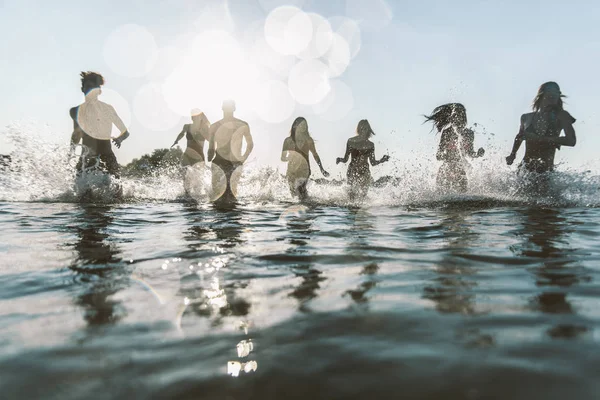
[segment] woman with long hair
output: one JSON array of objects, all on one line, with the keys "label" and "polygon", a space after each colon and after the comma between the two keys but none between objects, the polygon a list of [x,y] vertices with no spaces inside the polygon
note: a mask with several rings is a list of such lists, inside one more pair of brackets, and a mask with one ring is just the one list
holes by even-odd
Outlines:
[{"label": "woman with long hair", "polygon": [[183,154],[181,162],[181,166],[192,166],[199,162],[204,162],[205,159],[203,151],[204,142],[209,139],[210,123],[204,113],[199,110],[195,109],[192,112],[192,124],[185,124],[171,147],[174,147],[183,137],[185,134],[187,141],[187,147]]},{"label": "woman with long hair", "polygon": [[357,197],[362,198],[366,196],[369,187],[372,183],[372,179],[369,166],[369,162],[373,166],[383,163],[389,160],[389,155],[384,155],[380,160],[376,160],[375,155],[374,143],[369,138],[375,134],[367,120],[363,119],[358,123],[355,136],[348,139],[344,157],[337,157],[336,164],[347,162],[351,155],[351,160],[347,172],[347,180],[350,187],[350,197],[353,201]]},{"label": "woman with long hair", "polygon": [[317,152],[314,141],[310,135],[305,117],[297,117],[293,123],[290,132],[290,136],[284,140],[281,157],[281,161],[288,163],[286,175],[292,196],[297,196],[302,200],[306,199],[308,195],[307,190],[307,185],[311,172],[309,154],[312,153],[315,160],[324,176],[328,178],[329,174],[322,166],[321,160]]},{"label": "woman with long hair", "polygon": [[449,103],[436,107],[429,116],[425,115],[426,122],[432,122],[441,136],[436,158],[442,162],[436,179],[438,187],[447,190],[454,190],[460,192],[466,192],[468,183],[466,171],[467,162],[465,157],[474,158],[483,156],[485,152],[484,148],[479,148],[477,152],[474,151],[474,133],[472,129],[467,128],[467,114],[464,105],[457,103]]},{"label": "woman with long hair", "polygon": [[[564,110],[562,98],[565,97],[561,92],[559,85],[555,82],[546,82],[540,86],[532,106],[534,112],[521,115],[519,131],[515,138],[512,150],[506,161],[511,166],[522,143],[526,141],[525,155],[521,164],[527,171],[542,173],[554,170],[554,161],[556,150],[563,146],[573,147],[576,143],[576,137],[573,124],[576,120],[568,112]],[[559,136],[564,129],[565,136]]]}]

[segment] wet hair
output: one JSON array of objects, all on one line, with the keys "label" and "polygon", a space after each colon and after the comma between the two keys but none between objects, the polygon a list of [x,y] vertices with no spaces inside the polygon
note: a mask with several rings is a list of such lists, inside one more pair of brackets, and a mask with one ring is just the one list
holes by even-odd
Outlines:
[{"label": "wet hair", "polygon": [[368,138],[374,135],[376,135],[375,134],[370,125],[370,124],[367,119],[363,119],[359,121],[359,122],[356,130],[357,134],[362,135],[364,134]]},{"label": "wet hair", "polygon": [[[303,122],[307,124],[307,122],[305,118],[303,117],[298,117],[293,121],[292,126],[290,132],[290,136],[295,143],[296,141],[296,131],[298,127]],[[309,136],[308,132],[307,133]]]},{"label": "wet hair", "polygon": [[432,122],[438,131],[442,131],[445,126],[452,125],[458,125],[456,124],[466,125],[467,121],[466,108],[461,103],[449,103],[436,107],[430,115],[424,115],[425,119],[425,122]]},{"label": "wet hair", "polygon": [[556,106],[561,110],[563,110],[563,103],[562,98],[566,96],[561,93],[559,85],[556,82],[550,81],[546,82],[539,87],[538,92],[532,104],[532,109],[535,111],[539,111],[541,108],[541,104],[543,97],[547,91],[553,89],[559,91],[559,97],[558,102]]},{"label": "wet hair", "polygon": [[84,94],[88,91],[92,89],[97,88],[105,84],[104,79],[102,75],[95,72],[88,71],[86,72],[82,71],[80,74],[81,80],[81,89]]}]

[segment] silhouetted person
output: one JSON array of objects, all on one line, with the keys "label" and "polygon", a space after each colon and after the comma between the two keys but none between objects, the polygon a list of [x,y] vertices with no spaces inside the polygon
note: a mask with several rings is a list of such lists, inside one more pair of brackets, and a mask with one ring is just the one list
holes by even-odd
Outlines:
[{"label": "silhouetted person", "polygon": [[[81,140],[84,150],[76,168],[79,174],[84,168],[91,168],[97,164],[100,169],[118,178],[119,174],[119,165],[111,147],[111,139],[119,149],[121,144],[130,134],[112,106],[97,99],[101,92],[101,87],[104,83],[104,78],[100,74],[93,72],[81,72],[81,89],[85,96],[85,103],[70,109],[70,115],[74,123],[74,128],[71,139],[71,145],[77,145]],[[118,137],[111,138],[113,124],[117,127],[120,133]]]},{"label": "silhouetted person", "polygon": [[[507,164],[511,166],[522,143],[526,141],[525,155],[521,164],[526,170],[540,173],[553,171],[556,150],[563,146],[573,147],[576,143],[576,137],[573,124],[576,120],[568,112],[563,109],[562,95],[559,85],[554,82],[546,82],[540,86],[532,107],[534,112],[521,115],[519,132],[515,138],[513,147],[510,155],[506,157]],[[559,136],[564,129],[565,136]]]},{"label": "silhouetted person", "polygon": [[465,107],[459,103],[450,103],[436,107],[430,115],[425,117],[427,122],[432,122],[437,130],[441,135],[439,146],[436,156],[442,163],[438,171],[437,180],[437,186],[445,190],[454,190],[460,192],[466,192],[468,184],[466,170],[467,162],[466,157],[474,158],[483,156],[485,152],[483,148],[479,148],[477,152],[474,151],[474,133],[472,129],[467,128],[467,116]]},{"label": "silhouetted person", "polygon": [[[211,125],[209,137],[208,161],[211,161],[213,200],[219,200],[223,202],[232,202],[236,200],[237,186],[242,170],[241,166],[246,161],[254,146],[248,123],[234,117],[235,105],[234,101],[229,100],[223,102],[222,109],[225,117]],[[246,149],[242,155],[243,138],[246,142]]]},{"label": "silhouetted person", "polygon": [[204,113],[198,110],[192,110],[192,124],[185,124],[171,147],[174,147],[183,137],[185,135],[187,142],[187,147],[183,154],[181,162],[181,166],[191,166],[199,162],[204,162],[204,142],[209,139],[210,131],[210,123]]},{"label": "silhouetted person", "polygon": [[358,124],[356,131],[356,136],[349,138],[347,142],[345,155],[336,159],[336,164],[347,162],[351,155],[351,160],[347,172],[347,180],[350,187],[350,198],[362,197],[366,196],[369,187],[372,183],[372,179],[369,166],[369,163],[374,166],[389,160],[389,155],[384,155],[380,160],[376,160],[374,145],[369,139],[374,133],[367,119],[363,119]]},{"label": "silhouetted person", "polygon": [[321,160],[317,152],[314,141],[310,135],[305,117],[299,117],[294,120],[291,128],[290,135],[284,140],[281,157],[281,161],[288,163],[286,175],[292,196],[297,196],[302,200],[306,199],[308,195],[307,190],[307,185],[311,172],[309,156],[311,152],[321,171],[324,176],[328,178],[329,174],[322,166]]}]

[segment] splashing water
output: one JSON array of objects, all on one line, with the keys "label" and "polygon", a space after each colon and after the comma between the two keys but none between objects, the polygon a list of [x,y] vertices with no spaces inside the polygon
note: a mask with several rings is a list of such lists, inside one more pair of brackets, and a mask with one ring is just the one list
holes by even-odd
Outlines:
[{"label": "splashing water", "polygon": [[[172,202],[189,201],[210,202],[211,174],[209,166],[190,168],[183,171],[178,167],[169,167],[154,171],[151,175],[141,178],[124,177],[120,180],[114,180],[103,174],[86,174],[81,178],[75,178],[77,158],[66,144],[62,145],[43,139],[49,135],[40,134],[42,128],[29,124],[11,124],[2,133],[14,146],[10,168],[0,175],[0,201],[23,202],[76,202],[81,200],[82,193],[93,193],[92,200],[98,203],[110,203],[115,201],[115,191],[122,190],[122,201],[130,202],[151,201]],[[387,175],[381,176],[377,168],[373,169],[375,184],[362,204],[374,206],[406,206],[423,207],[473,203],[492,206],[530,204],[544,206],[600,207],[599,193],[600,183],[599,168],[591,163],[581,168],[558,165],[556,172],[543,181],[550,188],[543,193],[526,189],[540,185],[533,177],[523,177],[497,160],[503,160],[503,152],[498,149],[490,148],[483,159],[472,160],[468,169],[469,189],[466,194],[450,194],[437,191],[435,179],[439,165],[432,154],[415,154],[413,159],[391,160]],[[291,196],[285,176],[278,170],[270,166],[255,166],[251,164],[244,167],[237,194],[240,201],[267,202],[291,202],[298,201]],[[332,205],[349,205],[346,183],[341,180],[317,178],[313,175],[308,188],[313,203]]]}]

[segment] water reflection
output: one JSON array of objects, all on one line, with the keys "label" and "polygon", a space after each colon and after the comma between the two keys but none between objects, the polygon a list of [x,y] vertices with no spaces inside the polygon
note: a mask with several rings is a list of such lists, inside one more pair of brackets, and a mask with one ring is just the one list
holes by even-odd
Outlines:
[{"label": "water reflection", "polygon": [[[541,292],[530,299],[529,306],[533,309],[545,314],[554,315],[553,320],[560,320],[562,315],[574,315],[578,311],[568,298],[569,292],[582,281],[590,279],[578,264],[576,252],[569,244],[569,235],[572,231],[570,220],[564,216],[562,211],[555,209],[529,208],[518,211],[522,218],[522,222],[516,233],[524,241],[520,244],[512,247],[511,251],[518,256],[539,259],[540,264],[532,269],[535,279],[536,286],[541,287]],[[559,322],[547,330],[547,334],[553,338],[574,338],[588,331],[585,326]]]},{"label": "water reflection", "polygon": [[[352,223],[349,235],[351,239],[348,243],[346,251],[350,255],[364,256],[371,246],[368,239],[373,234],[375,227],[373,222],[376,217],[365,209],[360,208],[349,210],[349,219]],[[350,297],[356,303],[362,305],[366,305],[369,299],[366,294],[375,287],[378,281],[376,276],[380,266],[375,262],[370,262],[363,266],[359,274],[365,278],[356,289],[347,290],[344,294]]]},{"label": "water reflection", "polygon": [[[477,282],[478,267],[463,256],[478,248],[476,241],[480,235],[471,229],[472,223],[469,219],[472,215],[472,211],[449,209],[441,212],[443,218],[440,223],[441,237],[443,249],[443,256],[434,269],[435,275],[432,280],[433,284],[425,287],[423,297],[434,302],[436,310],[442,314],[457,314],[473,317],[484,313],[478,305],[475,293]],[[456,333],[456,340],[462,343],[467,347],[480,348],[488,348],[494,346],[496,342],[493,335],[482,331],[478,328],[465,326],[458,329]]]},{"label": "water reflection", "polygon": [[69,268],[77,274],[77,278],[81,285],[80,292],[75,303],[84,309],[84,318],[89,326],[96,326],[117,323],[125,314],[125,309],[120,302],[110,298],[116,293],[124,288],[127,283],[127,277],[124,273],[124,269],[118,245],[112,241],[109,228],[113,220],[110,206],[81,205],[81,211],[70,226],[78,238],[73,247],[77,254],[77,258]]},{"label": "water reflection", "polygon": [[292,266],[292,271],[297,278],[301,278],[299,285],[291,292],[289,296],[297,299],[299,312],[309,312],[308,304],[311,300],[317,297],[317,291],[321,288],[321,282],[327,279],[322,276],[323,272],[315,268],[310,260],[310,255],[312,250],[311,243],[312,234],[316,231],[312,227],[315,217],[315,213],[310,213],[303,212],[291,214],[284,220],[287,228],[287,234],[284,238],[291,246],[284,252],[292,258],[296,258],[300,261]]},{"label": "water reflection", "polygon": [[470,228],[470,223],[465,219],[471,212],[456,210],[449,210],[442,213],[441,228],[443,232],[444,249],[442,259],[436,264],[433,284],[425,287],[423,297],[435,302],[437,311],[441,313],[457,313],[465,315],[476,315],[477,309],[473,290],[476,285],[475,276],[478,269],[460,255],[477,247],[473,243],[477,236]]},{"label": "water reflection", "polygon": [[248,283],[243,280],[236,280],[228,279],[227,284],[223,284],[229,265],[236,257],[235,248],[244,242],[242,235],[245,229],[244,213],[237,205],[222,206],[212,205],[207,208],[199,208],[193,204],[185,207],[184,212],[189,221],[189,226],[183,237],[189,243],[189,247],[200,260],[191,265],[189,274],[182,276],[180,294],[189,300],[186,311],[205,318],[210,318],[213,326],[221,326],[225,317],[243,317],[248,315],[252,304],[246,299],[237,295],[238,290],[246,287]]}]

